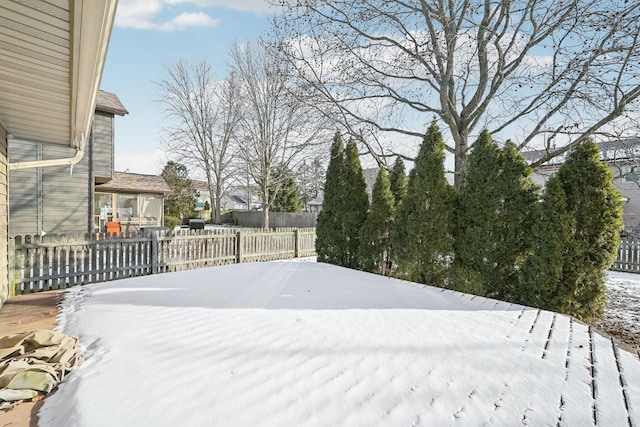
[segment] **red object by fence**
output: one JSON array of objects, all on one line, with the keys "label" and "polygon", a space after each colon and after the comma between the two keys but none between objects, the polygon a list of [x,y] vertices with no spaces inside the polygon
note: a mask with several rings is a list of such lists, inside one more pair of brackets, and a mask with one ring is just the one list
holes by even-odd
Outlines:
[{"label": "red object by fence", "polygon": [[107,222],[106,225],[106,232],[109,233],[120,233],[121,231],[121,224],[118,222]]}]

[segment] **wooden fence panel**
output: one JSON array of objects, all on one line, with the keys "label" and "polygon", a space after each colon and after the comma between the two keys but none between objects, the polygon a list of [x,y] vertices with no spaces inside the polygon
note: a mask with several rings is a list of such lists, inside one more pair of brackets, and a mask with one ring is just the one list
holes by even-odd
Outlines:
[{"label": "wooden fence panel", "polygon": [[162,272],[178,271],[243,262],[266,261],[315,255],[315,228],[248,229],[222,228],[210,230],[161,231],[109,234],[105,233],[50,236],[17,236],[12,240],[10,257],[12,284],[15,294],[65,288],[70,286],[107,281]]},{"label": "wooden fence panel", "polygon": [[236,255],[235,251],[237,234],[234,229],[224,230],[186,230],[175,232],[162,232],[158,234],[159,254],[158,263],[163,271],[176,271],[228,264],[236,262]]}]

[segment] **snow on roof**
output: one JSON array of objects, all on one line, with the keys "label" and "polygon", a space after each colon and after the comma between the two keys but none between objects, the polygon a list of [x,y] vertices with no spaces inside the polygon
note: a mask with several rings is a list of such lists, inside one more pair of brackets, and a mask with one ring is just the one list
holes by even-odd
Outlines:
[{"label": "snow on roof", "polygon": [[55,394],[46,399],[39,415],[40,425],[148,425],[291,426],[528,425],[607,426],[640,425],[640,362],[638,356],[612,346],[610,340],[566,316],[324,264],[283,262],[240,264],[134,278],[71,288],[63,303],[60,329],[79,336],[88,356],[86,363],[73,371]]}]

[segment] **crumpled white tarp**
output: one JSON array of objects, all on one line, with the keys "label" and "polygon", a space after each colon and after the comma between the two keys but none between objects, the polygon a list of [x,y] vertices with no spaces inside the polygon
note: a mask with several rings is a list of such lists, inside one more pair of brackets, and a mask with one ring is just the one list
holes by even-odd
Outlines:
[{"label": "crumpled white tarp", "polygon": [[78,338],[50,330],[40,330],[31,332],[0,337],[0,409],[6,408],[18,401],[32,399],[40,394],[48,394],[57,384],[63,380],[66,373],[73,367],[80,364],[84,359],[81,353]]}]

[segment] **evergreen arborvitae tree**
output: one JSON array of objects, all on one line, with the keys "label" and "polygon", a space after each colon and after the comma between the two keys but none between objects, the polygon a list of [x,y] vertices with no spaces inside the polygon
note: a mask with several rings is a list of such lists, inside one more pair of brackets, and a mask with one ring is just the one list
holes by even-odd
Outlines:
[{"label": "evergreen arborvitae tree", "polygon": [[404,163],[401,157],[397,156],[390,174],[389,176],[390,182],[390,188],[392,193],[394,197],[394,207],[397,209],[400,203],[406,194],[407,190],[408,181],[406,176]]},{"label": "evergreen arborvitae tree", "polygon": [[345,188],[343,195],[345,201],[341,215],[345,219],[343,223],[346,247],[346,262],[343,266],[356,269],[362,268],[362,263],[358,253],[359,247],[359,239],[360,229],[366,219],[369,206],[369,196],[367,190],[365,178],[362,169],[356,144],[354,140],[350,140],[347,145],[346,149],[345,166],[346,166],[344,178]]},{"label": "evergreen arborvitae tree", "polygon": [[169,160],[164,167],[161,175],[171,190],[171,192],[165,199],[164,210],[165,208],[165,215],[182,219],[191,218],[194,214],[195,200],[196,202],[195,193],[191,181],[188,177],[188,171],[186,166]]},{"label": "evergreen arborvitae tree", "polygon": [[444,145],[441,134],[436,124],[432,123],[425,136],[413,169],[410,174],[407,191],[399,207],[394,228],[393,243],[396,252],[396,261],[402,274],[410,280],[437,286],[444,286],[446,270],[449,264],[452,253],[452,232],[455,191],[445,178],[444,161]]},{"label": "evergreen arborvitae tree", "polygon": [[531,170],[513,143],[508,142],[503,150],[500,150],[487,131],[483,131],[474,145],[473,151],[469,157],[468,183],[460,194],[456,216],[455,250],[456,258],[454,269],[454,275],[461,284],[452,283],[453,287],[468,291],[463,287],[468,286],[475,292],[492,297],[509,301],[516,298],[515,294],[520,265],[527,254],[527,236],[532,210],[538,198],[538,189],[530,178]]},{"label": "evergreen arborvitae tree", "polygon": [[372,200],[367,217],[360,231],[360,242],[359,251],[362,262],[362,266],[365,271],[386,275],[388,272],[388,261],[390,246],[390,237],[394,207],[394,198],[390,186],[390,181],[385,168],[380,168],[379,172],[372,191]]},{"label": "evergreen arborvitae tree", "polygon": [[318,215],[316,229],[316,250],[318,262],[324,262],[343,266],[346,262],[345,232],[343,224],[344,200],[346,188],[345,181],[345,173],[346,169],[344,148],[341,135],[338,131],[334,137],[331,149],[331,156],[326,175],[324,187],[324,197],[322,209]]},{"label": "evergreen arborvitae tree", "polygon": [[575,283],[568,283],[563,280],[563,268],[567,249],[570,243],[570,217],[567,211],[565,195],[557,175],[548,181],[543,200],[535,208],[529,237],[531,254],[526,259],[522,266],[517,298],[522,304],[553,311],[566,311],[570,300],[575,291]]},{"label": "evergreen arborvitae tree", "polygon": [[[407,191],[408,181],[405,170],[404,162],[400,156],[397,156],[389,176],[391,191],[394,198],[394,217],[392,220],[392,232],[396,229],[395,224],[396,220],[395,216],[401,203],[405,196]],[[389,253],[389,264],[392,269],[398,265],[394,262],[400,257],[395,253],[399,250],[402,254],[405,248],[402,243],[396,249],[394,246],[394,239],[391,239]],[[399,272],[396,272],[396,274],[403,275]],[[401,233],[399,231],[397,238]]]},{"label": "evergreen arborvitae tree", "polygon": [[608,166],[599,160],[600,151],[595,142],[589,141],[578,146],[569,156],[558,172],[558,178],[565,194],[567,210],[570,220],[570,231],[563,271],[563,282],[575,289],[568,305],[561,310],[582,319],[587,320],[602,316],[605,300],[605,281],[606,271],[615,260],[619,242],[619,233],[622,229],[622,198],[613,183],[613,176]]},{"label": "evergreen arborvitae tree", "polygon": [[273,181],[279,184],[278,190],[274,192],[270,192],[269,198],[272,202],[270,210],[274,212],[302,212],[302,201],[299,189],[291,172],[289,169],[283,166],[275,169],[273,173],[274,177]]},{"label": "evergreen arborvitae tree", "polygon": [[518,281],[520,267],[528,254],[529,248],[528,236],[531,228],[531,216],[539,198],[539,188],[531,178],[532,170],[527,166],[526,161],[513,142],[508,141],[502,151],[502,166],[499,178],[496,184],[499,188],[499,206],[497,227],[494,231],[494,240],[495,244],[493,258],[496,267],[494,272],[486,282],[488,289],[488,295],[508,301],[513,301],[517,299],[515,293]]},{"label": "evergreen arborvitae tree", "polygon": [[485,266],[485,258],[493,249],[493,245],[491,231],[495,228],[498,221],[497,215],[499,198],[496,190],[495,183],[500,171],[500,150],[491,138],[489,132],[483,131],[473,145],[473,150],[469,158],[469,164],[467,182],[458,197],[455,217],[454,244],[455,259],[450,274],[449,287],[460,291],[484,295],[486,291],[484,277],[488,269],[494,266]]}]

